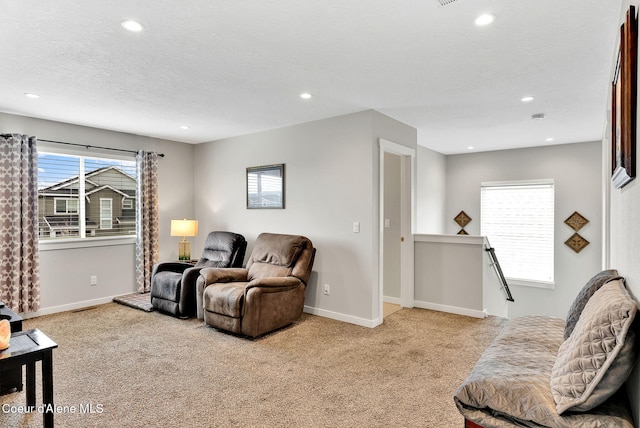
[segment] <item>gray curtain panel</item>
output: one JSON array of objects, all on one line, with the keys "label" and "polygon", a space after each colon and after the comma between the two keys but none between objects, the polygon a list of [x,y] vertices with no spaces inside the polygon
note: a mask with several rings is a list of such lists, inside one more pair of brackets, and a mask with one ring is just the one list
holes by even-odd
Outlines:
[{"label": "gray curtain panel", "polygon": [[139,292],[149,292],[151,287],[151,277],[153,266],[158,260],[159,245],[158,240],[158,173],[157,169],[158,155],[154,152],[139,151],[136,158],[137,162],[137,174],[138,178],[136,214],[137,227],[136,244],[136,276],[137,288]]},{"label": "gray curtain panel", "polygon": [[38,198],[37,194],[38,168],[37,138],[18,134],[5,134],[0,136],[0,220],[1,252],[0,300],[13,311],[22,313],[38,311],[40,305],[40,286],[38,240]]}]

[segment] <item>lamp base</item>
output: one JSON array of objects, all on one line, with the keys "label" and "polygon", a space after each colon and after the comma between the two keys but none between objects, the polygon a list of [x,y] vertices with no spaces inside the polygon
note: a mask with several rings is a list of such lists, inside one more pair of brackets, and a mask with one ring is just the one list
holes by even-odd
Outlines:
[{"label": "lamp base", "polygon": [[181,241],[179,242],[178,255],[178,259],[181,261],[188,261],[191,259],[190,254],[190,242],[188,241]]}]

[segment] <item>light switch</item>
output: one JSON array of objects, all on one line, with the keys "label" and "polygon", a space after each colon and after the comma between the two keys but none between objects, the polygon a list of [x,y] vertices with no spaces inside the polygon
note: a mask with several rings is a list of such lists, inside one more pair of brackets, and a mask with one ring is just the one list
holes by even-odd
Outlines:
[{"label": "light switch", "polygon": [[358,222],[354,222],[353,225],[353,232],[356,233],[360,233],[360,223]]},{"label": "light switch", "polygon": [[391,224],[390,219],[385,219],[384,222],[384,227],[386,228],[390,228],[391,226]]}]

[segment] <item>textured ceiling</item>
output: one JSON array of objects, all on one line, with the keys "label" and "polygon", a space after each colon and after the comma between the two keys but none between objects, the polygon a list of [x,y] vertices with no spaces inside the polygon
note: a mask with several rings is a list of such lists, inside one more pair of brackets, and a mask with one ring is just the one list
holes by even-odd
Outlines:
[{"label": "textured ceiling", "polygon": [[[446,154],[466,152],[471,144],[477,151],[543,145],[550,136],[554,144],[599,140],[602,136],[607,107],[606,102],[623,1],[615,0],[459,0],[441,7],[438,0],[192,0],[188,1],[150,0],[71,1],[0,0],[0,55],[0,111],[192,143],[199,143],[373,108],[418,129],[419,144]],[[124,18],[142,21],[146,31],[131,34],[119,25]],[[472,21],[482,12],[490,12],[497,17],[491,26],[477,28]],[[535,113],[545,113],[542,122],[529,119]],[[536,98],[526,105],[519,99],[528,94]],[[300,92],[313,93],[311,100],[300,100]],[[24,97],[25,92],[40,94],[37,100]]]}]

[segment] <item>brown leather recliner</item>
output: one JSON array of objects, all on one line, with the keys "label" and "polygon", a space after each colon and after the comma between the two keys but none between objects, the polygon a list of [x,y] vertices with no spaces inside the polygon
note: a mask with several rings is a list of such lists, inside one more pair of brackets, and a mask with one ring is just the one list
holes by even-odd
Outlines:
[{"label": "brown leather recliner", "polygon": [[293,323],[303,312],[306,285],[310,278],[316,250],[309,239],[303,236],[264,233],[259,235],[247,263],[246,269],[236,268],[225,269],[205,268],[201,270],[197,283],[197,317],[204,320],[206,324],[221,330],[252,337],[256,337]]},{"label": "brown leather recliner", "polygon": [[196,297],[195,293],[196,283],[200,270],[205,267],[241,267],[243,263],[247,244],[245,238],[240,234],[224,231],[215,231],[209,233],[205,241],[202,255],[195,265],[181,262],[163,262],[155,265],[152,273],[151,286],[151,304],[156,309],[183,318],[193,317],[196,313]]}]

